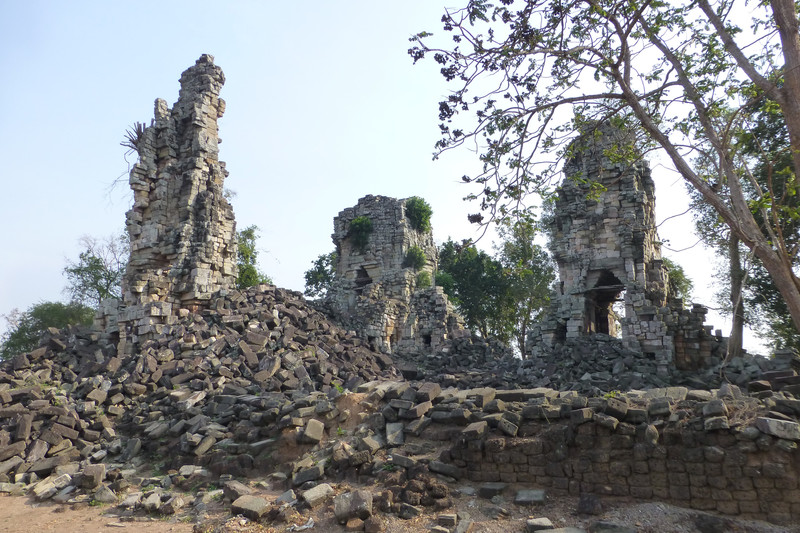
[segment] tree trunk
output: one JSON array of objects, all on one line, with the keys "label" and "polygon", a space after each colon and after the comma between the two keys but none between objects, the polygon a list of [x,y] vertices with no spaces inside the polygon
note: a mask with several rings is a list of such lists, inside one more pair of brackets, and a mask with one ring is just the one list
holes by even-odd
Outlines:
[{"label": "tree trunk", "polygon": [[800,171],[800,100],[798,96],[800,89],[800,27],[797,16],[797,8],[793,0],[771,0],[770,4],[778,30],[782,45],[781,49],[784,60],[783,76],[784,81],[779,90],[783,96],[779,100],[790,138],[793,159],[796,172]]},{"label": "tree trunk", "polygon": [[739,246],[740,241],[737,236],[731,233],[728,243],[729,249],[730,273],[730,297],[732,313],[732,327],[728,344],[728,358],[739,357],[742,352],[744,321],[743,289],[744,277],[744,272],[742,268]]}]

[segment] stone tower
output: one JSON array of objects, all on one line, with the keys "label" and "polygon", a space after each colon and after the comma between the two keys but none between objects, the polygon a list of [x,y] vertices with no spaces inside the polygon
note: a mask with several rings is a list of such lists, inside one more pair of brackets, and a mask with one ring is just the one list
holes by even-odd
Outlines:
[{"label": "stone tower", "polygon": [[602,124],[574,142],[570,150],[571,156],[564,166],[565,179],[559,190],[550,226],[551,250],[559,268],[560,286],[552,306],[550,319],[541,324],[542,342],[552,344],[594,333],[602,333],[620,337],[629,348],[642,351],[665,363],[672,360],[673,344],[662,315],[667,304],[668,273],[661,260],[660,241],[656,230],[654,186],[648,165],[642,160],[632,163],[613,160],[613,147],[625,144],[624,133],[606,124]]},{"label": "stone tower", "polygon": [[134,202],[126,217],[126,226],[130,241],[130,258],[123,281],[123,300],[118,317],[121,333],[138,336],[156,333],[182,308],[195,311],[209,301],[215,293],[234,286],[237,273],[235,223],[233,211],[223,194],[223,182],[228,173],[218,158],[219,142],[217,120],[224,114],[225,102],[218,96],[226,77],[210,55],[202,55],[194,65],[181,74],[179,101],[170,109],[162,98],[155,101],[155,118],[150,126],[140,130],[130,141],[140,155],[128,178],[134,193]]},{"label": "stone tower", "polygon": [[[431,281],[437,266],[438,256],[431,230],[422,231],[415,229],[406,214],[407,199],[400,200],[388,197],[368,195],[358,201],[356,206],[341,211],[335,219],[332,237],[337,253],[336,276],[327,300],[337,316],[357,329],[368,338],[375,348],[391,353],[403,352],[416,353],[441,349],[445,342],[463,329],[460,318],[455,314],[440,287],[418,288],[418,279],[427,276]],[[356,218],[369,219],[372,229],[363,245],[358,244],[352,225]],[[421,250],[425,258],[425,265],[417,271],[408,264],[408,253],[413,247]]]}]

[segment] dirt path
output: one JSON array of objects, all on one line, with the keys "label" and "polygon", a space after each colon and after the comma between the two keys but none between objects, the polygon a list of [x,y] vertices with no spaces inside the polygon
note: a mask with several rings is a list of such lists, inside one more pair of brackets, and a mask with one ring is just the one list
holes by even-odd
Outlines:
[{"label": "dirt path", "polygon": [[0,533],[43,533],[47,532],[70,533],[88,533],[122,531],[157,533],[192,533],[192,524],[147,519],[147,521],[123,522],[116,516],[104,516],[110,507],[91,507],[84,505],[74,508],[69,506],[50,503],[40,503],[23,496],[0,496]]}]

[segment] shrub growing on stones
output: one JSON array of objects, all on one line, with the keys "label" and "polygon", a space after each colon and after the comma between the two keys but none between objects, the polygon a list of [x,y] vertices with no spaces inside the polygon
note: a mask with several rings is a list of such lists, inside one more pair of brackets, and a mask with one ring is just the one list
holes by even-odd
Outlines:
[{"label": "shrub growing on stones", "polygon": [[348,233],[353,240],[354,246],[363,251],[367,244],[369,239],[369,236],[373,230],[372,220],[366,216],[358,216],[351,221]]},{"label": "shrub growing on stones", "polygon": [[416,288],[421,289],[427,288],[431,286],[431,276],[427,271],[423,271],[418,273],[416,280]]},{"label": "shrub growing on stones", "polygon": [[406,216],[409,220],[412,227],[417,231],[426,232],[431,229],[430,220],[432,214],[432,210],[429,204],[422,198],[415,196],[407,200],[405,206],[405,210]]},{"label": "shrub growing on stones", "polygon": [[425,255],[423,251],[420,247],[416,246],[412,246],[408,251],[405,260],[405,264],[404,266],[413,268],[415,270],[419,270],[426,265],[426,259]]}]

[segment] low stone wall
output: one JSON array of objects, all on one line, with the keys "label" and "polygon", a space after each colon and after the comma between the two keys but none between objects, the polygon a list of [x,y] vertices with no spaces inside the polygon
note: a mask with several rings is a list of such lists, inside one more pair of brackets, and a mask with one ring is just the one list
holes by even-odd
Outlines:
[{"label": "low stone wall", "polygon": [[671,503],[682,506],[786,524],[800,521],[800,458],[796,442],[764,433],[770,431],[764,418],[758,419],[758,426],[744,425],[733,428],[710,429],[716,425],[698,417],[654,424],[618,422],[616,418],[587,408],[570,410],[569,420],[528,422],[519,428],[527,437],[492,436],[487,422],[477,422],[464,429],[459,440],[450,451],[451,462],[465,470],[465,474],[471,481],[520,483],[548,489],[549,493],[577,495],[585,493],[630,497]]}]

